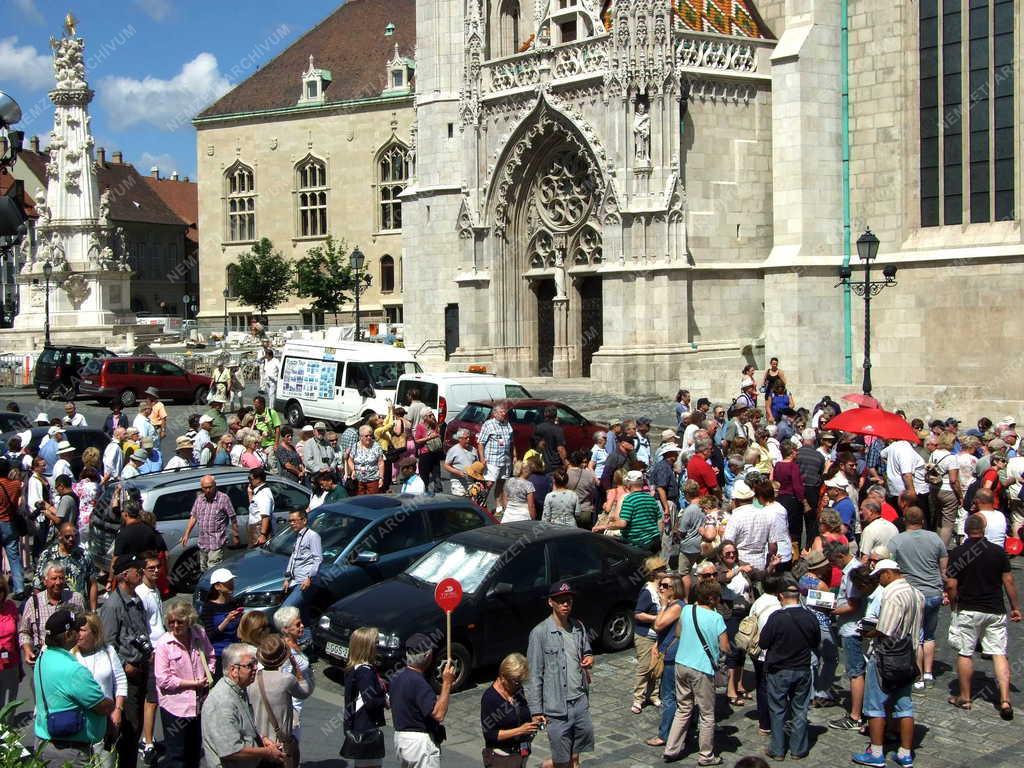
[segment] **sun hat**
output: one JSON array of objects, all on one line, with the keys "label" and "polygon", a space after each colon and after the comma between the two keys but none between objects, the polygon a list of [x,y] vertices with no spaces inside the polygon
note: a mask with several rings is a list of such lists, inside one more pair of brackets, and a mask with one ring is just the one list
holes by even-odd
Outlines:
[{"label": "sun hat", "polygon": [[63,440],[58,443],[57,454],[64,454],[71,453],[75,452],[76,448],[69,442],[65,440]]},{"label": "sun hat", "polygon": [[485,463],[478,461],[471,464],[465,471],[466,476],[478,481],[483,481],[484,479]]},{"label": "sun hat", "polygon": [[733,487],[732,496],[733,500],[746,501],[754,498],[754,493],[744,480],[740,479],[735,481]]},{"label": "sun hat", "polygon": [[660,458],[669,454],[677,454],[681,453],[681,448],[677,445],[670,442],[666,442],[660,446],[657,453],[657,457]]},{"label": "sun hat", "polygon": [[825,486],[829,488],[843,489],[845,490],[849,488],[849,484],[845,476],[840,472],[824,482]]},{"label": "sun hat", "polygon": [[669,441],[677,439],[677,435],[675,430],[669,429],[664,429],[661,434],[661,439],[664,441]]},{"label": "sun hat", "polygon": [[50,420],[47,414],[42,412],[37,415],[35,419],[35,423],[48,424]]},{"label": "sun hat", "polygon": [[144,392],[144,394],[152,396],[154,398],[159,399],[159,392],[157,388],[153,386],[149,386]]},{"label": "sun hat", "polygon": [[262,666],[269,670],[275,670],[280,668],[288,659],[290,655],[289,649],[279,635],[274,634],[270,634],[261,641],[258,652],[257,657]]},{"label": "sun hat", "polygon": [[899,571],[901,570],[899,565],[895,560],[889,559],[882,559],[876,563],[871,573],[873,575],[884,570],[892,570]]},{"label": "sun hat", "polygon": [[807,557],[805,560],[805,564],[808,570],[813,570],[829,564],[828,560],[820,550],[813,550]]},{"label": "sun hat", "polygon": [[317,431],[326,431],[327,427],[326,423],[322,421],[317,421],[314,425],[313,429]]},{"label": "sun hat", "polygon": [[192,439],[185,435],[182,435],[176,438],[176,449],[180,450],[185,449],[190,449],[194,447],[194,443]]}]

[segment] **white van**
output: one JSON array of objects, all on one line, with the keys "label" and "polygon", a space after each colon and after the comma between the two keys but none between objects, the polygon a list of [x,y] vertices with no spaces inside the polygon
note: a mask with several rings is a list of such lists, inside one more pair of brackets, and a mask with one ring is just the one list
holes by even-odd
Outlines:
[{"label": "white van", "polygon": [[530,393],[520,384],[514,380],[481,373],[452,372],[448,373],[413,373],[400,376],[395,404],[408,405],[410,389],[418,389],[420,400],[435,411],[439,422],[444,423],[456,417],[470,401],[499,400],[513,398],[531,398]]},{"label": "white van", "polygon": [[291,426],[298,428],[307,422],[316,420],[351,425],[361,420],[371,413],[387,413],[387,400],[394,400],[399,379],[404,374],[413,374],[422,370],[412,353],[406,349],[382,344],[339,340],[328,332],[323,339],[302,339],[286,343],[282,352],[281,371],[273,404]]}]

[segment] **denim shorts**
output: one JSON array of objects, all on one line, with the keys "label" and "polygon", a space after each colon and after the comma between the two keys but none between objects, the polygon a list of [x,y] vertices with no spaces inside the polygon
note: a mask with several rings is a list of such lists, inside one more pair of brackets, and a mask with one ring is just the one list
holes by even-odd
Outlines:
[{"label": "denim shorts", "polygon": [[942,595],[925,598],[923,619],[922,626],[922,636],[921,643],[934,641],[936,637],[936,632],[938,621],[939,613],[942,606]]},{"label": "denim shorts", "polygon": [[851,679],[864,676],[865,672],[865,657],[863,651],[863,643],[862,638],[858,635],[842,636],[841,640],[845,656],[845,665],[847,677]]},{"label": "denim shorts", "polygon": [[870,718],[886,717],[886,702],[891,704],[893,719],[910,718],[914,716],[913,704],[911,694],[913,684],[909,684],[891,693],[886,693],[882,690],[875,659],[870,657],[866,663],[866,676],[863,709],[863,716]]}]

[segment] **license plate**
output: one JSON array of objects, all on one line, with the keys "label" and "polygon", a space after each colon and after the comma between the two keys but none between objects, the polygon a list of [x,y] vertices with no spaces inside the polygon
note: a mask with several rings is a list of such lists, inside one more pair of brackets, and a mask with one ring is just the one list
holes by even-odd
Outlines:
[{"label": "license plate", "polygon": [[327,642],[325,648],[325,652],[331,656],[347,662],[349,652],[347,646],[340,644],[331,642]]},{"label": "license plate", "polygon": [[92,380],[83,379],[82,383],[85,384],[91,384],[93,383]]}]

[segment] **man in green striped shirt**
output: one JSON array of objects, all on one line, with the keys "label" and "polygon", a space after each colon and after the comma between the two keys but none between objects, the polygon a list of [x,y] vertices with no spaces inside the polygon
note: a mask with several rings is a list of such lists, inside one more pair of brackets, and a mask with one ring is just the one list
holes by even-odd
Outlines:
[{"label": "man in green striped shirt", "polygon": [[626,482],[628,492],[621,502],[619,517],[608,522],[606,526],[595,526],[594,533],[607,529],[623,529],[622,537],[624,541],[638,548],[655,553],[661,550],[660,523],[662,510],[658,501],[647,491],[643,490],[644,479],[642,472],[634,470],[627,473]]}]

